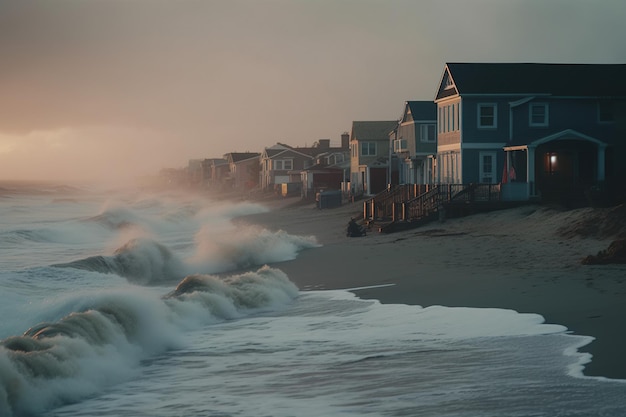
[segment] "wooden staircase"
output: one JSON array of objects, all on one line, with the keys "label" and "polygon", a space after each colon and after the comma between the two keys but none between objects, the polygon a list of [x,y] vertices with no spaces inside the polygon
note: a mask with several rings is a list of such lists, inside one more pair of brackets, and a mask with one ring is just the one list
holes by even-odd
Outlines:
[{"label": "wooden staircase", "polygon": [[390,188],[368,200],[364,202],[364,218],[369,227],[376,226],[379,232],[388,233],[417,227],[434,220],[449,217],[457,217],[467,215],[479,211],[487,211],[501,208],[502,204],[500,200],[500,184],[443,184],[441,185],[413,185]]}]

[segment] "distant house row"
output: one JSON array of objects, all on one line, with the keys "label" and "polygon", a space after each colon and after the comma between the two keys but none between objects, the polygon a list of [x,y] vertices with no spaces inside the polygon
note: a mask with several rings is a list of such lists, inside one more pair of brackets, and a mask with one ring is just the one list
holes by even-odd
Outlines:
[{"label": "distant house row", "polygon": [[618,199],[625,197],[626,183],[626,65],[616,64],[459,63],[447,63],[444,69],[433,100],[405,101],[402,116],[397,120],[369,121],[353,121],[351,131],[342,134],[340,146],[332,147],[329,139],[318,140],[313,147],[299,148],[280,143],[267,147],[261,153],[229,153],[220,158],[192,162],[189,168],[191,178],[204,187],[215,188],[257,189],[309,197],[321,189],[337,189],[353,195],[373,196],[395,185],[478,184],[501,184],[501,199],[522,201],[533,199],[580,198],[592,192],[605,192]]}]

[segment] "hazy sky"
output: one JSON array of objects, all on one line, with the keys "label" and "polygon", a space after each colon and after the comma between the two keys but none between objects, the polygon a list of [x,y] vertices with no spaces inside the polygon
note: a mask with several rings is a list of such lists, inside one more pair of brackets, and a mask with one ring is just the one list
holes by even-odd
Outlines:
[{"label": "hazy sky", "polygon": [[153,174],[163,167],[185,167],[189,159],[220,157],[226,152],[260,151],[280,141],[295,146],[312,145],[317,139],[328,138],[338,146],[342,131],[350,131],[352,120],[391,120],[400,117],[405,100],[432,100],[446,62],[529,62],[626,63],[626,0],[120,0],[0,0],[0,179],[122,178],[129,175]]}]

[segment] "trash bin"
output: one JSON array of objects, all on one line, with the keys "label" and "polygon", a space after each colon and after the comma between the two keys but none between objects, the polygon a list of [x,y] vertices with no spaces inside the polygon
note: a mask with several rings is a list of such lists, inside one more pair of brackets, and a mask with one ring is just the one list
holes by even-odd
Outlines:
[{"label": "trash bin", "polygon": [[319,192],[316,195],[316,200],[318,209],[335,208],[341,206],[342,200],[342,194],[340,190],[329,190],[325,191]]}]

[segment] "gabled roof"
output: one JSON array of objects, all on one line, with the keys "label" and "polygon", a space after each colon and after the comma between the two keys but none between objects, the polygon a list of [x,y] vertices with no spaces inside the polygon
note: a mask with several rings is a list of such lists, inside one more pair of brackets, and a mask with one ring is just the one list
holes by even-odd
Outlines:
[{"label": "gabled roof", "polygon": [[432,101],[407,101],[405,104],[403,119],[404,121],[406,118],[407,111],[410,110],[412,117],[412,119],[417,121],[424,120],[437,120],[437,105]]},{"label": "gabled roof", "polygon": [[626,97],[626,64],[557,64],[535,63],[447,63],[436,98],[439,99],[453,95],[457,92],[461,95],[468,94],[543,94],[559,96],[582,97]]},{"label": "gabled roof", "polygon": [[283,148],[267,148],[264,150],[264,154],[263,157],[272,158],[280,154],[286,150]]},{"label": "gabled roof", "polygon": [[228,162],[226,159],[222,158],[208,158],[203,161],[204,165],[205,164],[216,166],[227,164]]},{"label": "gabled roof", "polygon": [[353,140],[367,141],[376,140],[389,140],[389,133],[395,129],[398,124],[398,120],[393,120],[389,121],[353,121],[352,130],[350,139]]},{"label": "gabled roof", "polygon": [[233,152],[225,155],[225,156],[228,160],[237,163],[235,162],[240,162],[246,160],[256,158],[260,156],[260,153],[253,153],[247,152],[243,153]]},{"label": "gabled roof", "polygon": [[287,145],[279,144],[279,147],[275,146],[269,148],[265,148],[264,152],[262,157],[272,159],[280,156],[284,154],[288,155],[292,155],[296,154],[302,157],[308,158],[312,158],[310,152],[310,148],[294,148]]}]

